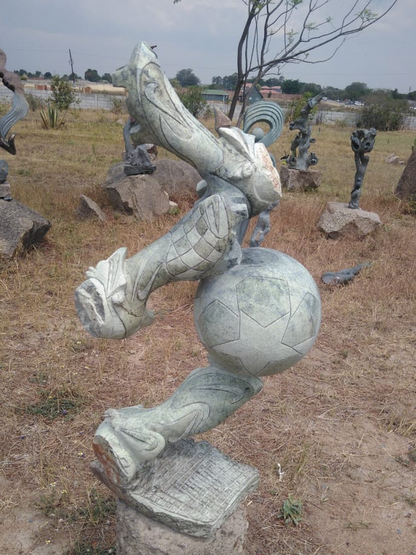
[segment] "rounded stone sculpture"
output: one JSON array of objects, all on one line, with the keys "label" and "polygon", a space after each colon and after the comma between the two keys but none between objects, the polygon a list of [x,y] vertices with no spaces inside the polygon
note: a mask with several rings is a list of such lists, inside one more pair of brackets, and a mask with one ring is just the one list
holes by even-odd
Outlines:
[{"label": "rounded stone sculpture", "polygon": [[281,252],[262,248],[244,249],[241,263],[226,273],[202,281],[197,292],[194,308],[194,316],[197,332],[211,359],[222,368],[241,375],[263,376],[279,373],[296,364],[312,347],[319,329],[321,315],[319,291],[311,275],[299,262]]}]

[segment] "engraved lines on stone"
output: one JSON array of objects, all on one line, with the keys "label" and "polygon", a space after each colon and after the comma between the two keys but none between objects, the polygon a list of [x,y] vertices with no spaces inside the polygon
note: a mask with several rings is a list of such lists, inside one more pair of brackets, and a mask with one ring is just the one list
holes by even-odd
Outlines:
[{"label": "engraved lines on stone", "polygon": [[[311,340],[313,342],[316,323],[309,315],[307,304],[315,304],[319,301],[310,293],[306,293],[292,315],[292,303],[289,284],[284,280],[277,278],[266,278],[252,274],[237,284],[235,290],[238,310],[237,314],[228,306],[217,299],[211,302],[203,311],[199,318],[199,326],[203,329],[205,318],[209,320],[209,335],[211,340],[207,346],[215,351],[238,359],[247,372],[252,375],[258,375],[269,366],[289,356],[298,355],[302,357],[309,348]],[[281,355],[278,360],[270,360],[269,344],[277,342],[281,343]],[[211,325],[214,319],[221,319],[223,326],[220,333]],[[308,327],[302,326],[302,316],[306,316],[309,323]],[[256,280],[263,283],[262,289],[255,289]],[[265,290],[269,292],[269,299],[262,298]],[[273,306],[274,311],[265,310],[266,306]],[[235,356],[237,350],[243,353],[241,357]],[[264,289],[264,281],[269,282],[269,287]],[[254,339],[252,332],[260,328]],[[256,291],[260,292],[256,298]],[[226,325],[227,331],[223,333]]]},{"label": "engraved lines on stone", "polygon": [[[219,456],[215,451],[210,453],[204,449],[190,456],[168,457],[160,462],[157,474],[164,477],[160,482],[153,474],[148,481],[140,484],[141,493],[135,486],[135,493],[147,499],[154,505],[175,514],[189,514],[189,509],[193,510],[193,518],[203,522],[216,520],[217,516],[224,512],[235,499],[244,485],[252,479],[252,473],[250,468],[239,465]],[[166,466],[166,475],[163,471]],[[165,477],[170,475],[170,479]]]},{"label": "engraved lines on stone", "polygon": [[166,268],[170,275],[185,277],[190,279],[197,278],[204,272],[211,268],[223,255],[227,243],[229,228],[227,211],[223,200],[219,195],[215,195],[200,203],[185,221],[170,233],[170,243],[166,260]]}]

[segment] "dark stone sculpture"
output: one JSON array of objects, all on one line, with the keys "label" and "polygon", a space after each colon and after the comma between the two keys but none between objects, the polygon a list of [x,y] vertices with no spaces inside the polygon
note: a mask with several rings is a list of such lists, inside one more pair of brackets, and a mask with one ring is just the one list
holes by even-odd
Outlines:
[{"label": "dark stone sculpture", "polygon": [[150,174],[156,170],[156,166],[151,161],[145,144],[139,145],[133,145],[130,134],[132,132],[136,132],[139,127],[133,118],[129,118],[124,127],[123,134],[125,145],[124,164],[124,173],[129,176],[133,175]]},{"label": "dark stone sculpture", "polygon": [[321,101],[326,92],[322,92],[308,100],[306,105],[301,109],[301,117],[289,123],[290,130],[298,130],[299,132],[291,144],[291,153],[288,159],[289,169],[306,170],[312,165],[316,165],[318,163],[318,159],[315,153],[308,153],[308,151],[310,144],[315,142],[315,138],[311,138],[311,131],[312,127],[308,120],[312,109]]},{"label": "dark stone sculpture", "polygon": [[338,271],[339,272],[327,272],[321,275],[321,280],[326,284],[337,285],[341,284],[345,284],[353,280],[358,273],[364,268],[370,267],[372,263],[370,262],[366,262],[358,265],[354,267]]},{"label": "dark stone sculpture", "polygon": [[369,161],[369,157],[364,154],[371,152],[374,146],[375,139],[377,132],[373,127],[368,130],[366,129],[359,129],[353,132],[351,136],[351,147],[354,153],[355,157],[356,172],[355,174],[354,187],[351,193],[351,198],[348,207],[352,209],[358,209],[362,186],[364,177]]},{"label": "dark stone sculpture", "polygon": [[7,70],[5,66],[7,59],[5,52],[0,49],[0,77],[4,85],[14,92],[12,108],[7,114],[0,119],[0,147],[4,149],[12,155],[16,155],[15,140],[15,134],[8,135],[10,130],[15,123],[24,117],[27,113],[29,108],[26,100],[24,96],[24,87],[18,75]]}]

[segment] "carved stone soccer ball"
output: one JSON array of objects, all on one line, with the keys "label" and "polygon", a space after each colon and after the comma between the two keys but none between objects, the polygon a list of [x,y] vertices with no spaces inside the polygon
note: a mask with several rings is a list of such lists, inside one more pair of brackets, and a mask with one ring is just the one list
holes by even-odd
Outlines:
[{"label": "carved stone soccer ball", "polygon": [[298,262],[289,256],[274,250],[261,248],[243,249],[243,259],[241,264],[218,276],[203,280],[199,285],[194,306],[194,316],[197,332],[213,363],[229,371],[242,375],[264,376],[281,372],[297,363],[312,347],[319,331],[321,316],[321,303],[317,286],[309,272]]}]

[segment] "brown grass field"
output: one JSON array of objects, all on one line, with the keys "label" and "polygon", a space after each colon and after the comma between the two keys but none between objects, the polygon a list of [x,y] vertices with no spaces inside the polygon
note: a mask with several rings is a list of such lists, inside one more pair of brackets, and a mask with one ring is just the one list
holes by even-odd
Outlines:
[{"label": "brown grass field", "polygon": [[[295,367],[280,375],[267,378],[262,392],[204,438],[235,459],[260,469],[261,487],[246,501],[249,523],[245,555],[305,555],[416,554],[416,221],[409,208],[392,194],[404,167],[385,163],[385,157],[392,151],[407,161],[415,134],[408,131],[379,133],[366,175],[360,207],[378,213],[383,224],[376,234],[363,240],[327,240],[315,226],[328,200],[348,201],[355,170],[347,127],[323,126],[314,133],[323,182],[317,193],[286,193],[272,217],[272,229],[263,246],[283,251],[303,263],[319,284],[323,306],[323,323],[314,349]],[[85,271],[123,245],[133,254],[163,234],[191,208],[189,202],[180,199],[180,215],[166,215],[150,225],[113,212],[100,187],[111,164],[120,161],[124,149],[120,116],[98,112],[73,112],[62,130],[42,130],[37,112],[16,125],[18,156],[2,155],[10,165],[9,178],[13,196],[51,220],[52,227],[44,242],[19,259],[0,262],[0,375],[1,415],[0,442],[0,555],[101,555],[115,552],[114,501],[109,491],[94,478],[88,467],[93,458],[92,437],[106,409],[142,403],[149,406],[163,402],[193,369],[205,365],[205,354],[194,330],[192,312],[195,283],[178,283],[159,289],[150,299],[157,316],[155,324],[124,341],[94,339],[84,331],[74,310],[74,290],[84,279]],[[322,272],[343,269],[365,261],[374,263],[346,287],[329,287],[319,282]],[[106,223],[77,221],[74,214],[81,193],[95,199],[108,215]],[[302,503],[302,519],[298,527],[279,518],[282,506],[289,497]],[[293,133],[286,130],[271,151],[280,159],[288,150]]]}]

